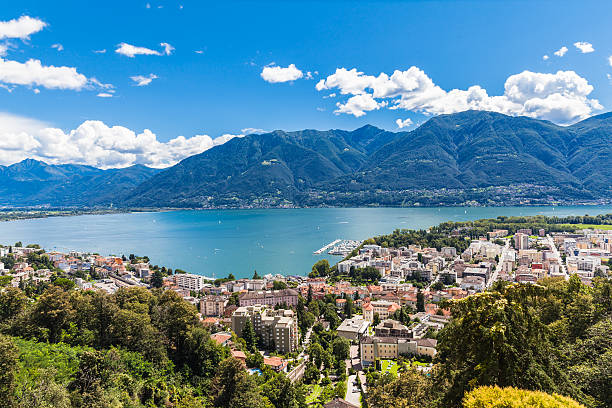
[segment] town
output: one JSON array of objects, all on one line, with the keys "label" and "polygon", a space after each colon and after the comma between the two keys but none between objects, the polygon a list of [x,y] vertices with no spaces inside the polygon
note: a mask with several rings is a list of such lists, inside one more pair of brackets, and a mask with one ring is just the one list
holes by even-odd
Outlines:
[{"label": "town", "polygon": [[[0,247],[0,286],[20,288],[26,293],[39,293],[51,284],[70,289],[114,294],[126,288],[139,287],[174,292],[197,309],[200,322],[211,332],[211,338],[238,360],[251,375],[260,376],[263,370],[270,369],[306,386],[306,403],[314,406],[337,407],[359,407],[368,399],[369,389],[382,375],[392,375],[411,367],[425,374],[432,369],[437,353],[438,334],[453,318],[447,302],[464,298],[499,285],[514,283],[534,284],[545,278],[569,279],[574,274],[588,287],[596,277],[608,277],[612,248],[612,231],[608,229],[543,227],[502,228],[449,224],[419,235],[397,231],[390,235],[364,241],[348,241],[345,259],[332,267],[325,261],[316,262],[308,276],[259,275],[256,271],[251,278],[236,279],[233,275],[216,280],[151,264],[149,257],[136,255],[106,256],[91,253],[46,251],[35,244],[24,245],[20,242]],[[416,243],[424,237],[432,243],[443,242],[449,245],[427,246]],[[339,240],[323,247],[321,252],[338,245]]]}]

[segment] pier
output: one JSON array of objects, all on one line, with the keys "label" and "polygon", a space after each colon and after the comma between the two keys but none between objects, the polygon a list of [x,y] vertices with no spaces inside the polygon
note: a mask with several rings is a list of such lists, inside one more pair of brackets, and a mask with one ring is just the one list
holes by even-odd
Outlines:
[{"label": "pier", "polygon": [[318,255],[324,252],[335,245],[341,241],[342,240],[338,239],[326,245],[313,253],[313,254]]}]

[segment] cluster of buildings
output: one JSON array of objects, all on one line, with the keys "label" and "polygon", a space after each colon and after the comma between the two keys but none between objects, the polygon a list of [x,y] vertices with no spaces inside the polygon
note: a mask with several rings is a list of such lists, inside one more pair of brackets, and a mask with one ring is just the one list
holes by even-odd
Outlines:
[{"label": "cluster of buildings", "polygon": [[232,330],[236,335],[241,336],[247,320],[251,322],[256,335],[261,341],[264,348],[285,354],[293,352],[297,350],[299,343],[299,327],[293,311],[289,309],[275,309],[267,307],[263,305],[245,306],[240,307],[233,312],[231,319],[231,324]]},{"label": "cluster of buildings", "polygon": [[567,269],[567,274],[577,274],[585,283],[589,283],[595,276],[609,276],[610,268],[610,261],[612,258],[612,231],[608,230],[588,230],[584,229],[579,233],[560,233],[552,235],[552,239],[559,250],[565,257],[565,265]]}]

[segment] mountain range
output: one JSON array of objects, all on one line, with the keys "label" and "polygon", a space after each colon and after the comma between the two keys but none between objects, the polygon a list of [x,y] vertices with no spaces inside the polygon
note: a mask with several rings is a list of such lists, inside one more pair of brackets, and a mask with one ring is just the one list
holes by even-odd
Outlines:
[{"label": "mountain range", "polygon": [[467,111],[432,118],[415,130],[407,132],[390,132],[368,125],[352,131],[336,130],[321,131],[307,130],[292,132],[277,131],[236,138],[202,153],[186,158],[176,165],[161,171],[138,165],[123,169],[101,170],[89,166],[69,165],[54,166],[30,160],[0,169],[0,205],[38,205],[42,204],[84,206],[112,204],[127,207],[179,207],[198,208],[235,207],[405,205],[509,204],[595,201],[612,199],[612,113],[592,117],[568,127],[559,126],[547,121],[482,111]]}]

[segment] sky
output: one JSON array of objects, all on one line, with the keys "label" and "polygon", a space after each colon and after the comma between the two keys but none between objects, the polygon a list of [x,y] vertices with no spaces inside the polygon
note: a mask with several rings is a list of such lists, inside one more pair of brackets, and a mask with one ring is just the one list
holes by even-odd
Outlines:
[{"label": "sky", "polygon": [[0,10],[0,165],[8,165],[30,157],[55,164],[76,163],[105,168],[142,164],[161,168],[245,134],[276,130],[325,129],[355,129],[368,123],[392,131],[412,130],[432,116],[472,109],[490,110],[512,115],[523,115],[566,125],[612,109],[612,2],[606,1],[351,1],[234,1],[172,0],[38,1],[23,0],[5,3]]}]

